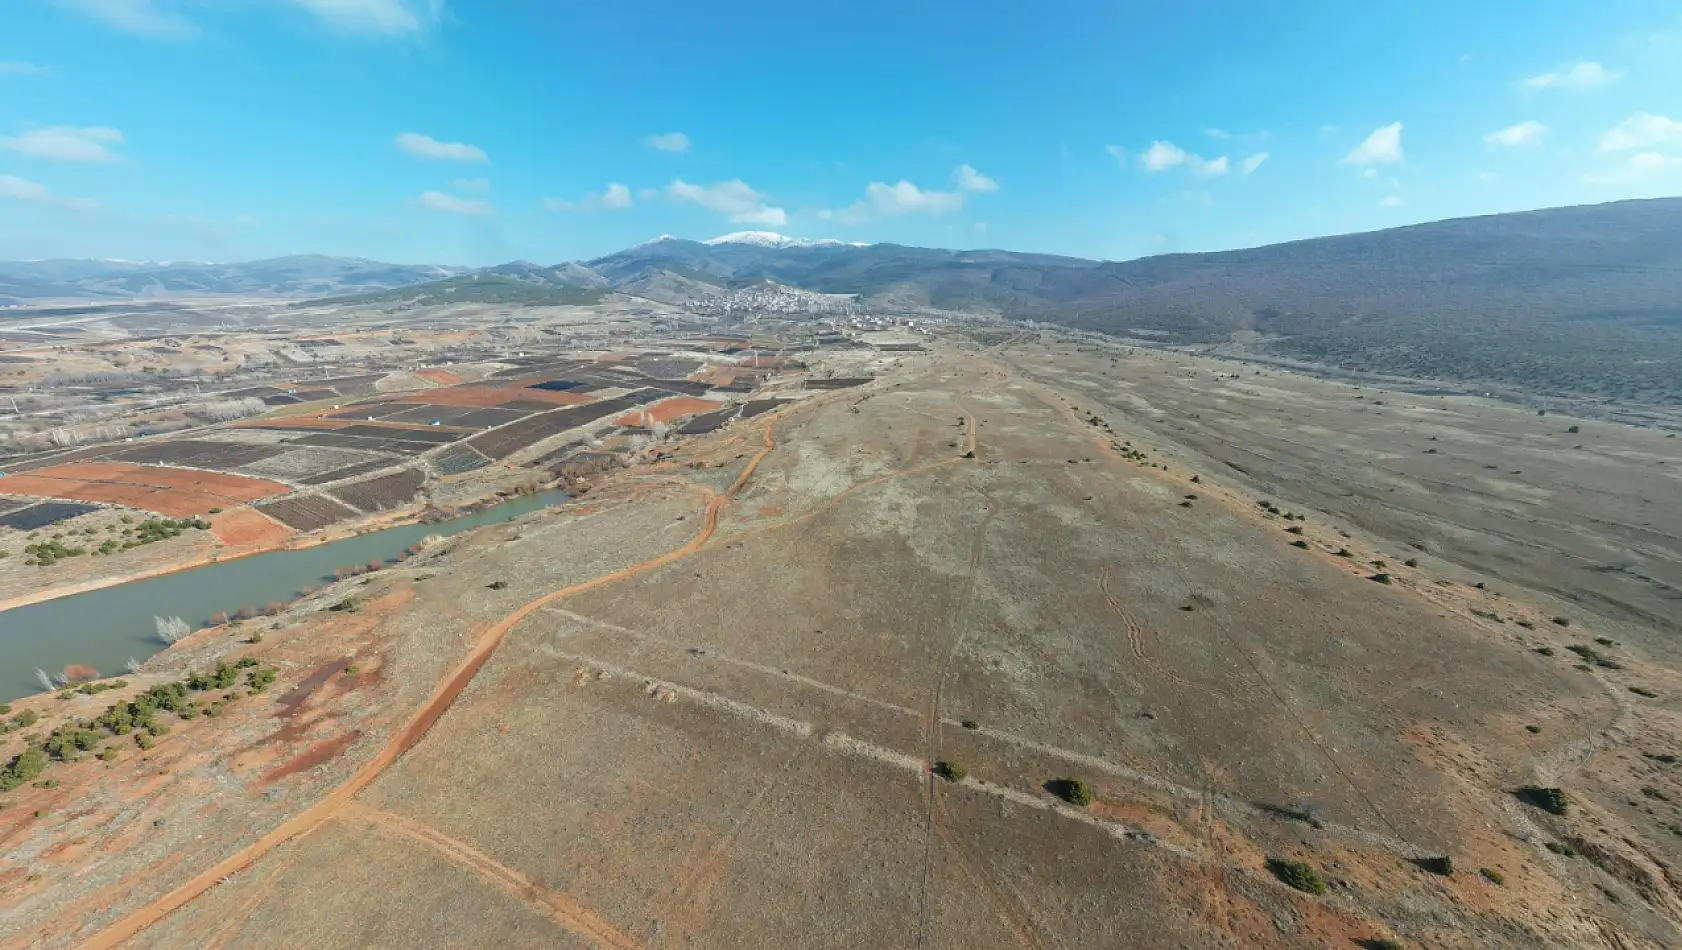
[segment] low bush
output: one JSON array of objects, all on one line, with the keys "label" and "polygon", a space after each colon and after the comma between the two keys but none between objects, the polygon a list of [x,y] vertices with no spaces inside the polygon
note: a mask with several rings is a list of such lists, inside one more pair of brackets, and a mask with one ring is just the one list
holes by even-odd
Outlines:
[{"label": "low bush", "polygon": [[1551,619],[1553,623],[1562,627],[1567,627],[1571,624],[1568,618],[1561,616],[1556,616]]},{"label": "low bush", "polygon": [[1278,858],[1268,858],[1268,868],[1283,883],[1302,892],[1318,895],[1326,893],[1327,889],[1323,880],[1313,868],[1304,862]]},{"label": "low bush", "polygon": [[968,775],[967,769],[961,764],[948,761],[936,762],[933,768],[934,773],[947,780],[954,783],[963,781]]},{"label": "low bush", "polygon": [[1448,856],[1435,856],[1416,859],[1414,863],[1424,871],[1441,876],[1453,876],[1454,868],[1452,858]]},{"label": "low bush", "polygon": [[1480,875],[1490,882],[1497,885],[1504,885],[1505,881],[1504,875],[1496,869],[1484,867],[1479,869]]},{"label": "low bush", "polygon": [[1555,815],[1565,816],[1569,810],[1569,801],[1565,793],[1560,788],[1531,785],[1519,789],[1518,797],[1526,803]]},{"label": "low bush", "polygon": [[1370,576],[1368,579],[1372,581],[1387,585],[1392,582],[1390,575],[1386,573],[1380,572]]},{"label": "low bush", "polygon": [[1535,648],[1534,652],[1544,656],[1552,657],[1557,653],[1552,647],[1544,646],[1542,647]]},{"label": "low bush", "polygon": [[962,727],[968,730],[977,730],[981,728],[979,722],[973,719],[966,719],[961,722]]},{"label": "low bush", "polygon": [[1089,807],[1095,799],[1093,792],[1085,782],[1077,778],[1060,778],[1047,783],[1047,789],[1058,797],[1071,804],[1081,807]]},{"label": "low bush", "polygon": [[1291,542],[1291,546],[1303,549],[1309,549],[1309,544],[1300,538]]},{"label": "low bush", "polygon": [[14,757],[4,770],[0,770],[0,791],[9,791],[35,780],[46,767],[46,755],[39,749],[31,747]]},{"label": "low bush", "polygon": [[1651,689],[1640,686],[1630,686],[1629,689],[1631,692],[1646,698],[1658,698],[1659,694]]},{"label": "low bush", "polygon": [[487,585],[488,589],[495,590],[502,590],[508,588],[508,583],[503,580],[496,580]]},{"label": "low bush", "polygon": [[1574,849],[1571,845],[1560,842],[1549,841],[1544,844],[1545,848],[1551,852],[1563,857],[1575,857],[1576,853]]}]

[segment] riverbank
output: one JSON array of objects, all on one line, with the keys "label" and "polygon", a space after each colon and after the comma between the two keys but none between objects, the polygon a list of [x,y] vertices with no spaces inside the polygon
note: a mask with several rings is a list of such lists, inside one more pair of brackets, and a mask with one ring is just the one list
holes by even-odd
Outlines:
[{"label": "riverbank", "polygon": [[492,493],[442,512],[429,504],[417,505],[391,512],[377,514],[341,527],[331,527],[306,535],[293,535],[280,543],[267,543],[216,550],[122,574],[116,574],[84,581],[39,588],[0,600],[0,612],[132,583],[149,580],[260,555],[288,551],[301,551],[343,541],[394,528],[427,523],[429,517],[442,513],[447,521],[470,515],[521,496]]}]

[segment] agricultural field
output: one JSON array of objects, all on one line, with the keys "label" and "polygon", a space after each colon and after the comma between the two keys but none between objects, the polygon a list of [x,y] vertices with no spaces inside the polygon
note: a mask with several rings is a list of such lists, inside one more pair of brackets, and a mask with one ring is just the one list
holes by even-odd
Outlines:
[{"label": "agricultural field", "polygon": [[[90,829],[87,849],[42,859],[12,918],[31,944],[68,947],[103,933],[133,935],[131,946],[361,942],[370,926],[425,942],[635,946],[1426,946],[1504,948],[1679,945],[1682,928],[1661,871],[1682,861],[1678,730],[1666,704],[1682,685],[1663,587],[1616,575],[1574,600],[1552,568],[1488,555],[1517,544],[1605,561],[1600,545],[1672,545],[1682,526],[1651,504],[1642,535],[1620,533],[1682,459],[1662,433],[1594,428],[1534,412],[1451,396],[1421,404],[1294,375],[1225,379],[1174,354],[1081,353],[1051,337],[989,348],[947,341],[846,392],[814,392],[672,446],[669,463],[598,472],[584,501],[443,543],[397,568],[327,590],[266,622],[261,645],[208,636],[174,662],[204,666],[215,648],[281,658],[276,688],[217,721],[179,725],[146,771],[143,814],[167,819],[145,838],[55,811],[16,832],[28,853],[73,820]],[[1514,468],[1576,488],[1570,504],[1504,489],[1523,514],[1448,531],[1398,519],[1524,478]],[[61,786],[17,798],[26,814],[58,794],[106,814],[84,790],[138,765],[54,764]],[[629,457],[570,445],[542,462]],[[228,762],[213,784],[183,762]],[[1674,587],[1655,558],[1629,569]],[[1552,445],[1573,424],[1582,450]]]},{"label": "agricultural field", "polygon": [[361,517],[358,511],[325,496],[312,494],[308,495],[294,495],[260,506],[256,509],[266,516],[302,532],[314,531]]},{"label": "agricultural field", "polygon": [[405,506],[411,502],[425,484],[426,478],[425,473],[416,468],[407,468],[397,472],[336,487],[328,492],[341,501],[366,513],[375,513]]}]

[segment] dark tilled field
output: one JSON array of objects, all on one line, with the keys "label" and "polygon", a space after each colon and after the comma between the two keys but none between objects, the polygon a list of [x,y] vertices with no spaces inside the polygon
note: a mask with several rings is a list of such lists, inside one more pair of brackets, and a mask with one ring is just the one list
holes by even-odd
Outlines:
[{"label": "dark tilled field", "polygon": [[312,531],[361,516],[358,512],[329,498],[318,495],[291,496],[257,507],[262,513],[288,526],[301,531]]},{"label": "dark tilled field", "polygon": [[98,510],[99,506],[73,503],[47,502],[0,511],[0,526],[22,531],[35,531]]},{"label": "dark tilled field", "polygon": [[345,485],[330,490],[330,494],[353,507],[370,513],[392,509],[408,504],[425,484],[425,473],[418,469],[410,468],[387,475]]}]

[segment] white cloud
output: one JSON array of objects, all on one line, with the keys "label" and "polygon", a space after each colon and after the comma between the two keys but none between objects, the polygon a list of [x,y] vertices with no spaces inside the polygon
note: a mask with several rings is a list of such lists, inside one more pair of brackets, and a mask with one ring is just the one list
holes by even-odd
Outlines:
[{"label": "white cloud", "polygon": [[1403,125],[1400,121],[1376,129],[1341,161],[1345,164],[1366,165],[1390,164],[1402,161],[1403,153],[1401,138]]},{"label": "white cloud", "polygon": [[1525,121],[1493,132],[1484,136],[1484,142],[1490,146],[1513,147],[1537,145],[1548,130],[1548,126],[1536,121]]},{"label": "white cloud", "polygon": [[474,216],[492,216],[496,213],[493,205],[484,201],[465,199],[442,192],[429,190],[423,193],[419,199],[421,205],[431,210],[455,214]]},{"label": "white cloud", "polygon": [[674,200],[695,203],[709,210],[726,215],[734,223],[780,226],[786,223],[787,216],[784,209],[767,205],[765,195],[756,191],[738,178],[708,187],[703,187],[675,179],[667,187],[667,194]]},{"label": "white cloud", "polygon": [[998,185],[993,179],[979,172],[968,164],[962,164],[953,171],[952,179],[961,191],[974,192],[992,192],[998,190]]},{"label": "white cloud", "polygon": [[1125,166],[1128,152],[1123,147],[1115,145],[1108,145],[1105,150],[1120,164]]},{"label": "white cloud", "polygon": [[1225,130],[1218,128],[1213,127],[1204,129],[1206,136],[1220,140],[1228,140],[1232,138],[1232,134]]},{"label": "white cloud", "polygon": [[1265,152],[1259,152],[1244,159],[1241,165],[1242,173],[1247,176],[1255,172],[1261,165],[1267,161],[1269,157],[1269,153]]},{"label": "white cloud", "polygon": [[197,35],[200,31],[193,22],[175,12],[165,9],[155,0],[57,0],[59,5],[78,11],[99,21],[110,28],[137,35],[167,39],[186,39]]},{"label": "white cloud", "polygon": [[1381,207],[1391,208],[1403,206],[1404,200],[1399,196],[1391,195],[1383,198],[1379,203]]},{"label": "white cloud", "polygon": [[43,67],[28,62],[18,61],[0,61],[0,76],[40,76],[48,74],[48,70]]},{"label": "white cloud", "polygon": [[646,139],[647,144],[658,150],[679,153],[687,151],[691,144],[690,139],[683,132],[671,132],[651,136]]},{"label": "white cloud", "polygon": [[654,188],[645,188],[638,188],[637,194],[638,198],[644,201],[651,201],[659,195],[659,190]]},{"label": "white cloud", "polygon": [[0,199],[8,199],[40,204],[54,205],[79,210],[91,210],[97,206],[92,199],[76,197],[56,196],[43,185],[14,176],[0,174]]},{"label": "white cloud", "polygon": [[106,127],[85,127],[55,126],[31,130],[14,137],[0,137],[0,148],[36,158],[69,162],[109,163],[121,160],[109,147],[123,141],[122,132]]},{"label": "white cloud", "polygon": [[1378,177],[1379,173],[1377,169],[1368,167],[1362,171],[1360,177],[1364,179],[1373,179]]},{"label": "white cloud", "polygon": [[1669,178],[1674,173],[1682,173],[1682,157],[1667,155],[1656,152],[1641,152],[1629,156],[1613,167],[1583,175],[1583,181],[1593,184],[1622,185],[1638,184]]},{"label": "white cloud", "polygon": [[440,141],[419,133],[405,132],[396,137],[395,146],[411,156],[429,159],[474,163],[485,163],[489,161],[485,152],[479,147],[464,143]]},{"label": "white cloud", "polygon": [[631,190],[625,185],[618,183],[610,183],[602,194],[588,194],[583,201],[576,203],[550,198],[544,198],[544,208],[553,211],[581,211],[616,210],[631,207],[633,203]]},{"label": "white cloud", "polygon": [[1537,90],[1557,88],[1583,90],[1604,87],[1619,79],[1625,70],[1609,70],[1598,62],[1580,60],[1574,63],[1563,64],[1553,71],[1526,78],[1519,83],[1524,89]]},{"label": "white cloud", "polygon": [[921,189],[909,180],[902,180],[892,186],[882,182],[872,182],[867,185],[864,198],[845,208],[834,210],[827,209],[817,212],[821,219],[849,225],[858,224],[876,217],[887,217],[914,214],[942,215],[960,210],[965,204],[966,194],[962,189],[948,192]]},{"label": "white cloud", "polygon": [[454,189],[464,191],[483,191],[491,189],[491,182],[488,178],[480,177],[478,178],[457,178],[451,183]]},{"label": "white cloud", "polygon": [[866,199],[873,210],[884,215],[893,215],[923,213],[938,215],[962,209],[965,197],[959,192],[945,192],[921,189],[907,180],[902,180],[892,186],[879,182],[871,182],[866,188]]},{"label": "white cloud", "polygon": [[444,0],[334,0],[286,0],[312,14],[332,27],[343,32],[393,36],[416,33],[439,22],[443,12]]},{"label": "white cloud", "polygon": [[1645,112],[1637,112],[1621,122],[1602,136],[1598,149],[1601,153],[1632,150],[1667,144],[1682,144],[1682,121]]},{"label": "white cloud", "polygon": [[1229,160],[1224,156],[1208,161],[1167,141],[1154,141],[1139,158],[1146,171],[1158,172],[1184,165],[1197,174],[1214,175],[1225,175],[1229,169]]}]

